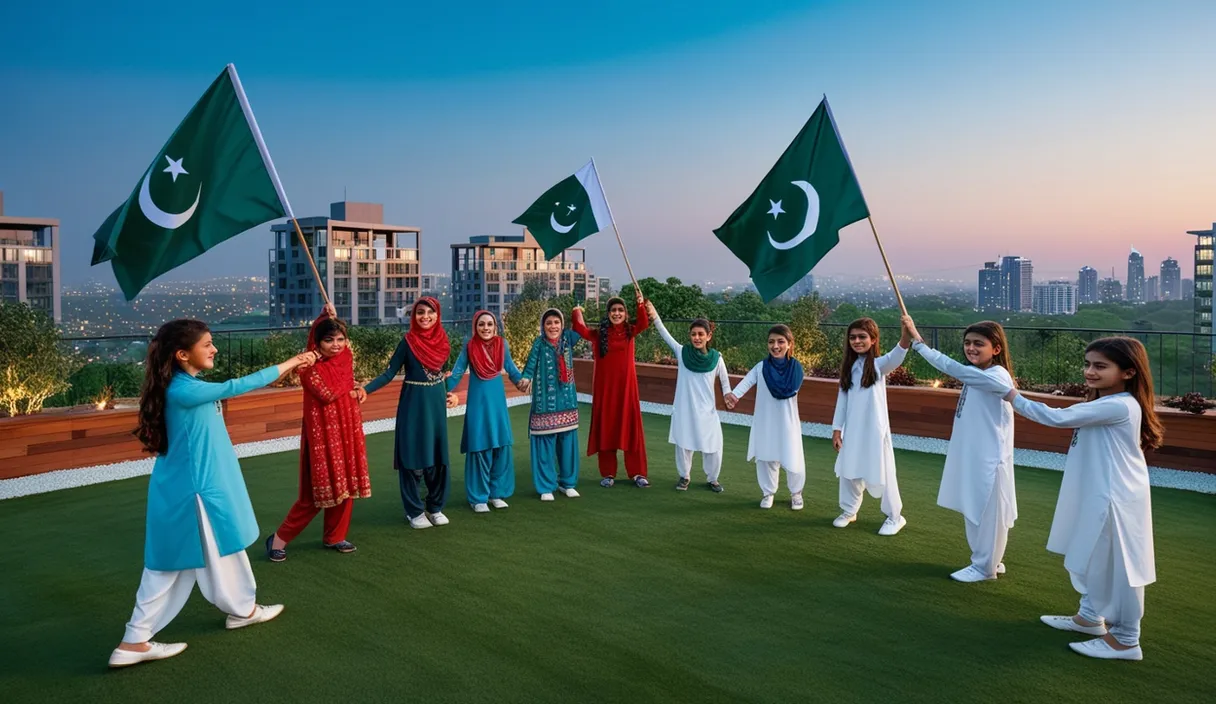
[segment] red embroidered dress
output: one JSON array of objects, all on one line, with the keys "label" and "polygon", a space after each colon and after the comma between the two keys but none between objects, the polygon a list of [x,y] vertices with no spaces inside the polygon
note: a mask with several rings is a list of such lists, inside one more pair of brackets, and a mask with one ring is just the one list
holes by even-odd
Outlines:
[{"label": "red embroidered dress", "polygon": [[[371,493],[362,417],[358,401],[349,394],[356,386],[353,371],[353,356],[349,346],[336,356],[323,358],[299,375],[304,390],[300,461],[301,478],[308,477],[311,481],[311,500],[317,508],[334,507],[348,499],[370,497]],[[310,330],[308,349],[314,350],[313,334]],[[312,328],[327,317],[323,315]],[[302,480],[302,501],[305,487]]]}]

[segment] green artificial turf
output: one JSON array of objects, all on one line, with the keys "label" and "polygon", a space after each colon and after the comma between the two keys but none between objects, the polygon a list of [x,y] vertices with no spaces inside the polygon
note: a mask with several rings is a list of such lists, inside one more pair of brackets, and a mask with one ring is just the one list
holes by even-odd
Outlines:
[{"label": "green artificial turf", "polygon": [[[1159,582],[1148,587],[1141,663],[1092,661],[1072,653],[1065,644],[1083,637],[1051,630],[1037,621],[1041,613],[1071,613],[1077,603],[1060,558],[1043,549],[1061,474],[1021,468],[1016,479],[1021,516],[1009,539],[1008,575],[998,581],[963,586],[947,578],[969,559],[960,516],[935,506],[942,456],[896,452],[908,526],[895,538],[878,537],[879,503],[868,496],[856,524],[834,530],[837,491],[829,442],[807,439],[806,510],[790,512],[784,484],[775,509],[761,511],[753,466],[744,460],[748,429],[727,426],[723,494],[711,494],[698,479],[698,461],[691,490],[677,493],[666,417],[646,416],[652,488],[600,488],[594,461],[583,458],[579,499],[540,503],[531,489],[525,408],[515,408],[517,491],[508,510],[475,516],[464,501],[463,460],[457,451],[462,418],[450,420],[453,472],[446,527],[414,532],[404,524],[391,459],[391,434],[372,435],[373,498],[357,502],[350,537],[360,551],[346,556],[321,549],[319,518],[290,548],[287,563],[269,564],[256,544],[250,551],[262,602],[287,605],[279,620],[239,631],[224,631],[223,616],[197,593],[158,640],[189,642],[189,650],[175,659],[108,672],[105,660],[122,635],[140,576],[147,479],[134,479],[0,502],[0,643],[0,702],[359,701],[480,702],[686,701],[851,702],[1180,702],[1213,700],[1216,497],[1157,488],[1153,495]],[[242,461],[263,534],[273,530],[296,496],[297,455],[293,452]]]}]

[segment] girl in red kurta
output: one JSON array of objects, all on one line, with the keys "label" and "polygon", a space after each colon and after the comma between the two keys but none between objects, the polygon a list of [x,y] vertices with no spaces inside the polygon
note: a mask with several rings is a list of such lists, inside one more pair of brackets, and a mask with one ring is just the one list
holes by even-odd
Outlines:
[{"label": "girl in red kurta", "polygon": [[365,396],[355,383],[352,354],[346,336],[345,326],[338,320],[332,306],[328,306],[310,329],[308,350],[320,352],[320,361],[299,375],[303,389],[303,419],[300,453],[300,494],[281,526],[266,542],[267,557],[276,563],[286,560],[286,547],[311,521],[320,511],[324,510],[323,546],[346,554],[355,551],[355,546],[346,539],[354,499],[370,497],[371,493],[360,404]]},{"label": "girl in red kurta", "polygon": [[587,456],[597,454],[603,487],[613,487],[617,466],[616,450],[624,450],[626,471],[638,487],[648,487],[646,453],[635,364],[634,338],[648,327],[649,321],[642,295],[638,291],[636,322],[629,324],[625,302],[615,296],[608,301],[608,316],[594,331],[586,326],[581,306],[574,308],[572,318],[573,330],[591,343],[595,362],[591,424],[588,442]]}]

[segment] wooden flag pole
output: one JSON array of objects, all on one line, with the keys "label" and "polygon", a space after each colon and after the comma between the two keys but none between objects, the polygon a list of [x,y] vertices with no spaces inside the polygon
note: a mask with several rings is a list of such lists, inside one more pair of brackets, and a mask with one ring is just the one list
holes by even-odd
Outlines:
[{"label": "wooden flag pole", "polygon": [[625,262],[631,280],[635,287],[635,291],[640,292],[640,286],[632,270],[627,253],[624,247],[616,222],[606,195],[603,190],[602,182],[600,182],[598,174],[598,169],[595,165],[594,158],[592,158],[591,163],[596,175],[596,180],[603,195],[605,205],[607,208],[611,223]]},{"label": "wooden flag pole", "polygon": [[873,233],[889,279],[902,314],[906,316],[908,312],[890,266],[881,241],[875,227],[872,216],[867,216],[867,220],[871,227]]},{"label": "wooden flag pole", "polygon": [[305,239],[297,219],[293,217],[291,221],[293,225],[301,246],[305,253],[325,304],[329,305],[331,302],[327,294],[326,288],[320,276],[318,268],[313,257],[308,243]]}]

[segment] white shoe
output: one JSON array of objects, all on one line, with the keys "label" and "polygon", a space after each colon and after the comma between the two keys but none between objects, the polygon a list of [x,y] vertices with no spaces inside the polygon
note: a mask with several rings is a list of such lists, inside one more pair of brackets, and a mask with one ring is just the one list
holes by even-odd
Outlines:
[{"label": "white shoe", "polygon": [[1080,633],[1095,636],[1101,636],[1106,635],[1107,630],[1104,624],[1096,626],[1083,626],[1076,623],[1072,616],[1050,615],[1044,615],[1040,617],[1041,622],[1055,629]]},{"label": "white shoe", "polygon": [[540,500],[543,502],[550,502],[554,501],[554,494],[550,492],[547,492],[540,495]]},{"label": "white shoe", "polygon": [[559,489],[559,491],[569,498],[577,498],[581,496],[575,489],[571,487],[572,488]]},{"label": "white shoe", "polygon": [[237,629],[256,624],[272,620],[281,614],[285,606],[276,604],[266,606],[260,605],[256,605],[252,615],[247,618],[240,617],[233,615],[228,615],[226,620],[225,627],[230,630]]},{"label": "white shoe", "polygon": [[896,520],[889,518],[883,523],[878,532],[880,536],[893,536],[899,533],[905,527],[907,522],[902,515]]},{"label": "white shoe", "polygon": [[774,496],[770,494],[763,497],[760,503],[760,508],[765,509],[770,509],[774,504]]},{"label": "white shoe", "polygon": [[449,524],[449,519],[440,511],[426,514],[431,523],[436,526],[443,526]]},{"label": "white shoe", "polygon": [[1092,640],[1069,643],[1069,647],[1074,651],[1082,655],[1089,657],[1103,659],[1139,661],[1143,659],[1142,648],[1138,645],[1129,649],[1117,649],[1113,647],[1102,638],[1097,638]]},{"label": "white shoe", "polygon": [[833,521],[833,526],[837,528],[844,528],[856,521],[856,514],[845,514],[843,513]]},{"label": "white shoe", "polygon": [[423,529],[431,527],[432,523],[427,518],[425,514],[419,514],[421,515],[409,519],[410,526],[415,529]]},{"label": "white shoe", "polygon": [[489,505],[496,509],[503,509],[508,508],[508,504],[502,499],[496,498],[490,500]]},{"label": "white shoe", "polygon": [[133,665],[143,662],[165,659],[178,655],[187,648],[187,643],[161,643],[148,640],[149,650],[143,652],[115,649],[109,659],[109,668],[119,668]]},{"label": "white shoe", "polygon": [[984,573],[973,565],[969,565],[966,567],[958,570],[949,576],[956,581],[966,583],[972,583],[997,579],[995,575],[989,576]]},{"label": "white shoe", "polygon": [[791,495],[790,506],[791,510],[798,511],[803,510],[804,506],[804,500],[801,492]]},{"label": "white shoe", "polygon": [[472,504],[472,508],[475,513],[489,513],[490,511],[489,505],[485,503]]},{"label": "white shoe", "polygon": [[1002,575],[1006,573],[1006,569],[1005,564],[1002,562],[997,564],[996,571],[996,575]]}]

